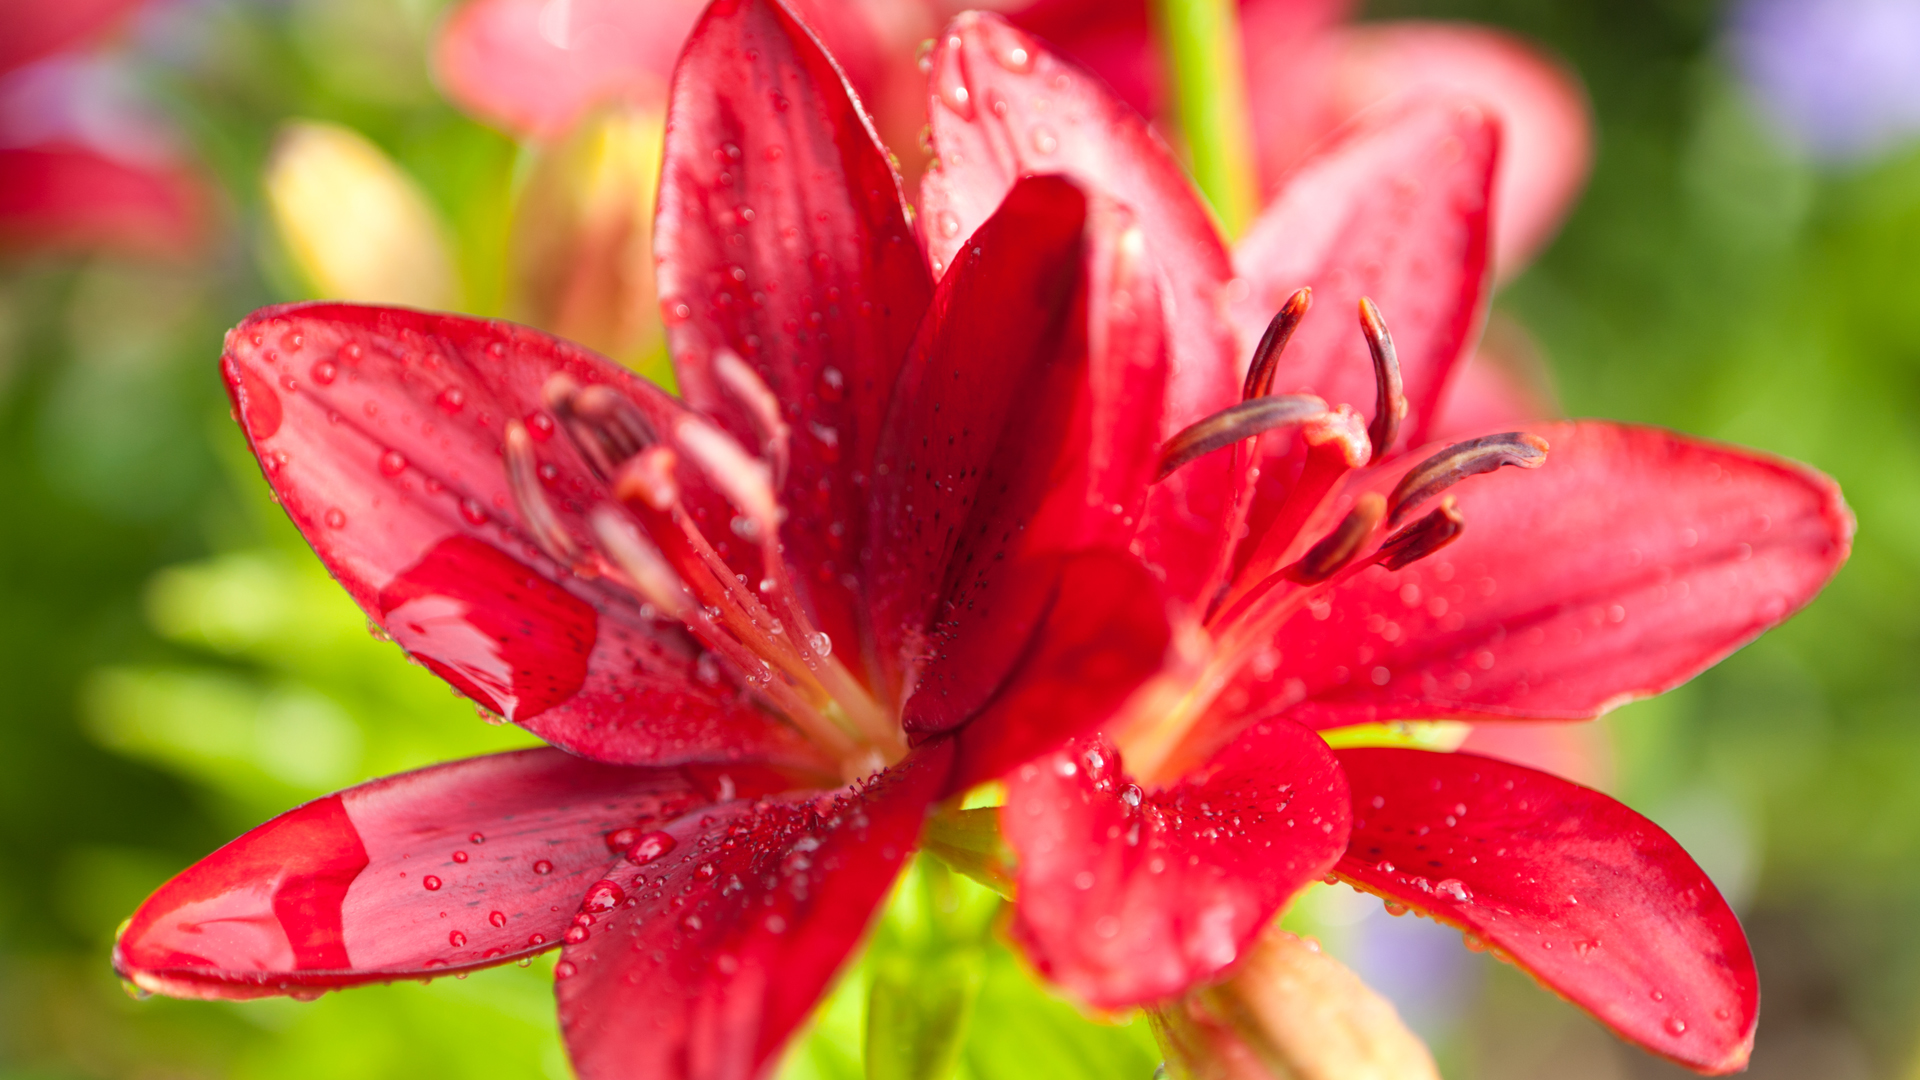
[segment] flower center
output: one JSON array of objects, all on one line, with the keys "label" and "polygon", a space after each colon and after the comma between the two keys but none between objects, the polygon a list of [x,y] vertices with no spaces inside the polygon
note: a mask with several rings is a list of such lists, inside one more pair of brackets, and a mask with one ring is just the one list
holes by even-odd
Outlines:
[{"label": "flower center", "polygon": [[[580,576],[604,578],[636,595],[646,616],[680,622],[763,705],[792,724],[851,780],[905,757],[906,742],[899,722],[834,655],[832,639],[816,625],[795,587],[779,536],[786,514],[778,495],[788,465],[788,431],[773,393],[746,362],[724,351],[713,364],[717,383],[751,418],[760,444],[755,454],[715,424],[689,411],[673,419],[666,431],[657,428],[634,403],[608,386],[582,386],[564,374],[553,376],[544,390],[549,408],[594,473],[610,486],[614,497],[589,511],[593,547],[584,547],[561,525],[543,490],[530,435],[518,421],[508,424],[504,447],[508,479],[521,516],[544,553]],[[757,582],[728,563],[688,506],[676,474],[683,461],[697,471],[732,510],[729,529],[757,555]]]},{"label": "flower center", "polygon": [[[1521,431],[1492,435],[1449,446],[1410,468],[1390,493],[1359,489],[1342,515],[1332,514],[1346,473],[1382,459],[1392,450],[1407,409],[1396,351],[1379,310],[1368,298],[1359,303],[1359,320],[1372,360],[1377,390],[1373,420],[1364,426],[1350,405],[1331,407],[1312,395],[1270,395],[1280,355],[1310,305],[1311,291],[1302,288],[1277,313],[1251,359],[1241,402],[1189,427],[1168,440],[1162,451],[1161,479],[1202,456],[1232,447],[1242,488],[1222,535],[1221,579],[1189,635],[1189,663],[1141,701],[1120,726],[1119,742],[1131,773],[1146,782],[1169,781],[1206,759],[1238,731],[1237,718],[1209,718],[1220,695],[1246,667],[1271,657],[1270,643],[1285,623],[1309,605],[1324,604],[1332,588],[1375,565],[1396,571],[1457,541],[1466,524],[1452,497],[1408,524],[1418,510],[1462,479],[1509,465],[1532,469],[1545,461],[1547,442]],[[1281,427],[1298,427],[1305,446],[1305,461],[1272,521],[1247,551],[1238,542],[1257,472],[1257,439]]]}]

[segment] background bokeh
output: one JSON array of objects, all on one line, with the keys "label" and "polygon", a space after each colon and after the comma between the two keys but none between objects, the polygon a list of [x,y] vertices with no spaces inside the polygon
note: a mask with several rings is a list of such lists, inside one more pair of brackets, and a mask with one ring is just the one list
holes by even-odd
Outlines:
[{"label": "background bokeh", "polygon": [[[451,256],[450,304],[484,314],[501,312],[513,193],[534,166],[514,140],[463,116],[437,94],[424,60],[440,0],[176,0],[151,5],[96,58],[158,116],[216,193],[202,243],[188,255],[16,254],[0,258],[0,1080],[209,1077],[566,1077],[544,964],[300,1001],[206,1004],[130,999],[106,965],[115,926],[152,887],[223,841],[298,800],[376,775],[531,740],[481,721],[437,681],[376,640],[271,503],[228,413],[215,368],[221,333],[253,307],[309,292],[265,201],[274,136],[288,117],[334,122],[363,134],[423,190]],[[1376,0],[1365,16],[1467,18],[1517,29],[1559,51],[1587,82],[1599,135],[1589,189],[1553,246],[1497,296],[1494,329],[1505,353],[1536,356],[1567,412],[1657,423],[1806,460],[1840,479],[1861,522],[1854,560],[1811,609],[1677,693],[1620,710],[1585,744],[1585,774],[1668,828],[1697,856],[1741,911],[1757,952],[1764,995],[1755,1077],[1918,1078],[1920,1074],[1920,667],[1920,141],[1920,75],[1920,19],[1905,0],[1769,0],[1731,9],[1705,0]],[[971,1077],[1148,1078],[1157,1057],[1139,1025],[1099,1025],[1040,995],[990,934],[992,900],[930,871],[909,879],[863,961],[790,1066],[795,1076],[859,1076],[861,986],[887,979],[918,992],[982,985],[960,1066]],[[1684,1075],[1615,1042],[1582,1014],[1428,922],[1387,917],[1375,900],[1317,886],[1290,917],[1387,993],[1433,1045],[1450,1080],[1593,1080]],[[1879,27],[1863,44],[1833,28],[1847,22]],[[938,950],[947,968],[913,961]]]}]

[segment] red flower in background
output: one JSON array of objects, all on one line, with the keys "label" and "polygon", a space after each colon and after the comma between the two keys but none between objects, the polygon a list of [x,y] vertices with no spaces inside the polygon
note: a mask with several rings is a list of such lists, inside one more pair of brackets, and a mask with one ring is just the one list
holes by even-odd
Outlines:
[{"label": "red flower in background", "polygon": [[126,19],[139,0],[76,0],[70,3],[8,0],[0,5],[0,246],[31,250],[114,250],[147,255],[178,256],[193,249],[203,229],[205,194],[197,177],[155,140],[153,125],[127,118],[105,132],[97,119],[102,110],[82,99],[111,91],[84,69],[53,70],[62,54],[77,54]]},{"label": "red flower in background", "polygon": [[1126,552],[1156,460],[1166,361],[1152,268],[1129,213],[1058,178],[1019,182],[936,288],[882,149],[825,53],[783,7],[747,0],[714,6],[692,36],[677,75],[657,241],[684,404],[583,349],[504,323],[333,303],[267,308],[231,332],[222,364],[238,415],[279,500],[335,576],[396,642],[471,698],[561,747],[452,763],[346,790],[265,823],[164,885],[135,915],[115,946],[116,967],[141,987],[186,997],[294,994],[496,964],[564,943],[557,987],[565,1039],[583,1077],[756,1075],[817,1000],[915,844],[928,805],[1100,724],[1159,668],[1168,647],[1167,613],[1150,574]]},{"label": "red flower in background", "polygon": [[[1739,923],[1699,868],[1658,828],[1601,794],[1545,774],[1479,756],[1382,749],[1330,750],[1311,730],[1402,719],[1579,720],[1682,683],[1806,603],[1846,559],[1853,524],[1833,483],[1805,468],[1655,430],[1592,422],[1501,425],[1452,444],[1429,443],[1447,386],[1483,315],[1500,126],[1486,110],[1458,100],[1432,100],[1377,114],[1305,162],[1231,255],[1170,154],[1098,81],[995,16],[962,15],[932,56],[931,131],[939,165],[922,184],[921,223],[937,270],[1020,176],[1045,170],[1076,178],[1131,208],[1166,275],[1173,365],[1163,429],[1169,453],[1136,545],[1192,620],[1180,634],[1187,663],[1109,729],[1111,737],[1021,768],[1000,819],[1019,860],[1015,933],[1042,971],[1101,1007],[1159,1003],[1227,970],[1296,889],[1325,872],[1467,930],[1636,1043],[1705,1072],[1743,1067],[1757,1014],[1757,981]],[[1305,319],[1306,287],[1319,307],[1363,313],[1358,330],[1337,316]],[[1480,401],[1459,413],[1501,418],[1498,401]]]}]

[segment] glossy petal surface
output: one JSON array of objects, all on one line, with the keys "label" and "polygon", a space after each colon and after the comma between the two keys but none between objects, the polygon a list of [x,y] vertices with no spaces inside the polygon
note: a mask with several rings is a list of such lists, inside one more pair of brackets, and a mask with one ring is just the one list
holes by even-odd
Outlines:
[{"label": "glossy petal surface", "polygon": [[1751,954],[1738,921],[1707,877],[1673,839],[1648,820],[1602,794],[1540,772],[1478,756],[1397,749],[1351,749],[1337,754],[1351,784],[1354,820],[1351,845],[1336,871],[1350,881],[1462,928],[1500,950],[1557,992],[1588,1010],[1627,1039],[1702,1071],[1724,1074],[1745,1067],[1758,1012],[1758,985]]},{"label": "glossy petal surface", "polygon": [[859,486],[871,469],[887,399],[933,289],[885,151],[832,61],[788,11],[769,0],[716,4],[702,20],[676,73],[656,234],[660,293],[677,372],[689,403],[719,418],[750,447],[759,443],[750,415],[722,388],[711,367],[716,349],[727,348],[750,362],[782,404],[791,433],[792,465],[782,497],[790,516],[782,537],[822,627],[836,642],[858,642],[855,596],[866,494]]},{"label": "glossy petal surface", "polygon": [[717,797],[778,790],[788,785],[766,770],[633,769],[595,764],[544,748],[459,761],[371,782],[299,807],[245,834],[161,887],[137,912],[115,946],[115,967],[144,987],[181,997],[239,997],[316,990],[495,964],[557,945],[588,886],[616,856],[604,838],[615,829],[658,826]]},{"label": "glossy petal surface", "polygon": [[1132,535],[1157,455],[1156,434],[1167,361],[1151,267],[1126,213],[1086,196],[1067,179],[1042,176],[1019,183],[940,286],[935,304],[903,372],[874,477],[873,604],[881,661],[914,692],[904,717],[909,732],[944,731],[971,717],[1023,653],[1057,586],[1062,554],[1095,547],[1122,552]]},{"label": "glossy petal surface", "polygon": [[[1172,365],[1161,439],[1238,400],[1238,347],[1220,311],[1232,268],[1213,221],[1171,153],[1138,115],[1108,92],[1096,78],[995,16],[970,12],[952,22],[931,57],[930,128],[939,165],[921,181],[921,225],[937,272],[949,265],[1020,175],[1059,172],[1126,205],[1139,221],[1149,252],[1165,274]],[[1197,594],[1234,489],[1230,455],[1218,455],[1188,467],[1155,488],[1149,514],[1163,523],[1145,536],[1146,557],[1166,570],[1176,595]]]},{"label": "glossy petal surface", "polygon": [[109,249],[144,255],[179,256],[190,252],[200,237],[204,222],[203,194],[196,182],[180,169],[134,165],[76,146],[47,145],[0,149],[0,247],[69,250]]},{"label": "glossy petal surface", "polygon": [[[1654,429],[1585,422],[1529,426],[1552,445],[1545,464],[1535,471],[1507,470],[1470,479],[1451,490],[1466,522],[1464,535],[1448,549],[1397,572],[1369,568],[1293,618],[1276,636],[1277,665],[1265,680],[1242,676],[1239,702],[1259,712],[1292,704],[1291,716],[1315,728],[1405,718],[1461,717],[1583,719],[1676,686],[1776,624],[1810,600],[1847,558],[1853,521],[1832,481],[1804,467]],[[1420,453],[1361,481],[1384,492]]]},{"label": "glossy petal surface", "polygon": [[[700,649],[679,625],[646,617],[631,594],[564,571],[543,554],[519,516],[501,455],[504,425],[520,419],[533,434],[546,497],[562,527],[582,546],[590,535],[584,515],[608,496],[541,403],[540,388],[556,372],[618,388],[659,428],[683,411],[675,401],[598,356],[524,328],[469,318],[331,303],[262,310],[229,334],[223,365],[238,414],[280,503],[342,585],[404,648],[478,702],[555,743],[599,760],[631,764],[755,757],[806,758],[796,736],[749,704],[717,675],[702,676]],[[683,468],[681,482],[697,517],[726,512],[695,476]]]},{"label": "glossy petal surface", "polygon": [[1288,896],[1330,869],[1346,845],[1349,812],[1346,782],[1325,743],[1308,730],[1283,720],[1257,725],[1176,786],[1148,793],[1131,783],[1115,750],[1103,740],[1080,743],[1028,763],[1012,773],[1001,819],[1005,838],[1019,855],[1018,905],[1012,931],[1042,973],[1096,1008],[1120,1008],[1168,998],[1218,974],[1242,956]]},{"label": "glossy petal surface", "polygon": [[639,866],[628,862],[609,872],[606,908],[586,928],[584,939],[568,945],[556,973],[563,1035],[581,1080],[644,1077],[671,1080],[747,1080],[760,1072],[807,1013],[863,931],[915,842],[928,804],[945,776],[952,752],[943,744],[926,748],[862,785],[817,797],[728,803],[667,827],[676,842],[668,855]]},{"label": "glossy petal surface", "polygon": [[1379,306],[1396,347],[1410,409],[1401,429],[1407,445],[1419,445],[1451,371],[1480,328],[1488,262],[1490,193],[1500,141],[1496,126],[1481,109],[1458,101],[1423,101],[1369,120],[1303,164],[1237,247],[1234,260],[1251,293],[1234,311],[1248,350],[1295,289],[1312,287],[1313,307],[1292,338],[1274,378],[1274,392],[1311,392],[1334,404],[1346,403],[1371,419],[1376,385],[1366,342],[1355,315],[1360,297],[1369,297]]}]

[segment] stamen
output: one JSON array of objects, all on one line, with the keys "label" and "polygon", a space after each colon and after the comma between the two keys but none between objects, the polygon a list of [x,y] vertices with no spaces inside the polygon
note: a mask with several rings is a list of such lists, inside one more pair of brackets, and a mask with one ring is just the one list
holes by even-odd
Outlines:
[{"label": "stamen", "polygon": [[674,474],[679,456],[666,445],[656,445],[641,452],[620,468],[613,481],[613,493],[624,502],[638,501],[654,511],[665,512],[680,500],[680,492]]},{"label": "stamen", "polygon": [[1374,559],[1389,570],[1397,570],[1436,552],[1457,540],[1464,530],[1464,517],[1458,512],[1454,499],[1448,496],[1438,509],[1389,537],[1376,552]]},{"label": "stamen", "polygon": [[695,604],[683,580],[654,545],[627,516],[611,505],[603,504],[591,511],[589,520],[600,549],[628,578],[636,591],[662,615],[685,622],[692,613]]},{"label": "stamen", "polygon": [[783,487],[789,463],[790,429],[781,416],[778,398],[752,366],[730,350],[722,348],[714,353],[714,372],[727,392],[747,413],[761,442],[761,453],[773,464],[773,487]]},{"label": "stamen", "polygon": [[763,534],[771,533],[779,525],[779,508],[772,485],[768,465],[750,455],[730,436],[707,422],[691,417],[681,420],[675,431],[675,437],[680,446],[731,503]]},{"label": "stamen", "polygon": [[1163,445],[1156,482],[1204,455],[1284,425],[1304,422],[1325,412],[1328,407],[1322,399],[1309,395],[1280,395],[1254,398],[1222,410],[1183,429]]},{"label": "stamen", "polygon": [[583,387],[566,373],[556,373],[544,384],[543,393],[549,407],[589,465],[602,480],[610,478],[621,464],[645,448],[658,442],[658,437],[649,421],[636,405],[612,387],[599,384]]},{"label": "stamen", "polygon": [[1509,432],[1461,442],[1436,453],[1406,473],[1389,496],[1388,524],[1396,526],[1424,501],[1464,479],[1509,465],[1532,469],[1544,463],[1550,446],[1545,440],[1529,433]]},{"label": "stamen", "polygon": [[538,474],[538,465],[530,435],[520,421],[512,420],[505,427],[504,453],[509,488],[520,515],[537,546],[552,559],[564,567],[577,570],[583,564],[582,551],[559,521],[543,490]]},{"label": "stamen", "polygon": [[1385,513],[1386,500],[1376,492],[1366,492],[1361,495],[1345,517],[1330,533],[1312,547],[1289,571],[1289,577],[1299,584],[1315,584],[1326,580],[1348,564],[1356,555]]},{"label": "stamen", "polygon": [[1372,356],[1377,388],[1375,415],[1368,429],[1373,461],[1382,460],[1397,437],[1400,425],[1408,410],[1401,373],[1394,345],[1377,308],[1369,298],[1362,297],[1359,303],[1360,322]]},{"label": "stamen", "polygon": [[1270,395],[1280,357],[1293,334],[1311,305],[1311,289],[1303,287],[1294,293],[1274,316],[1254,352],[1243,388],[1242,401]]}]

